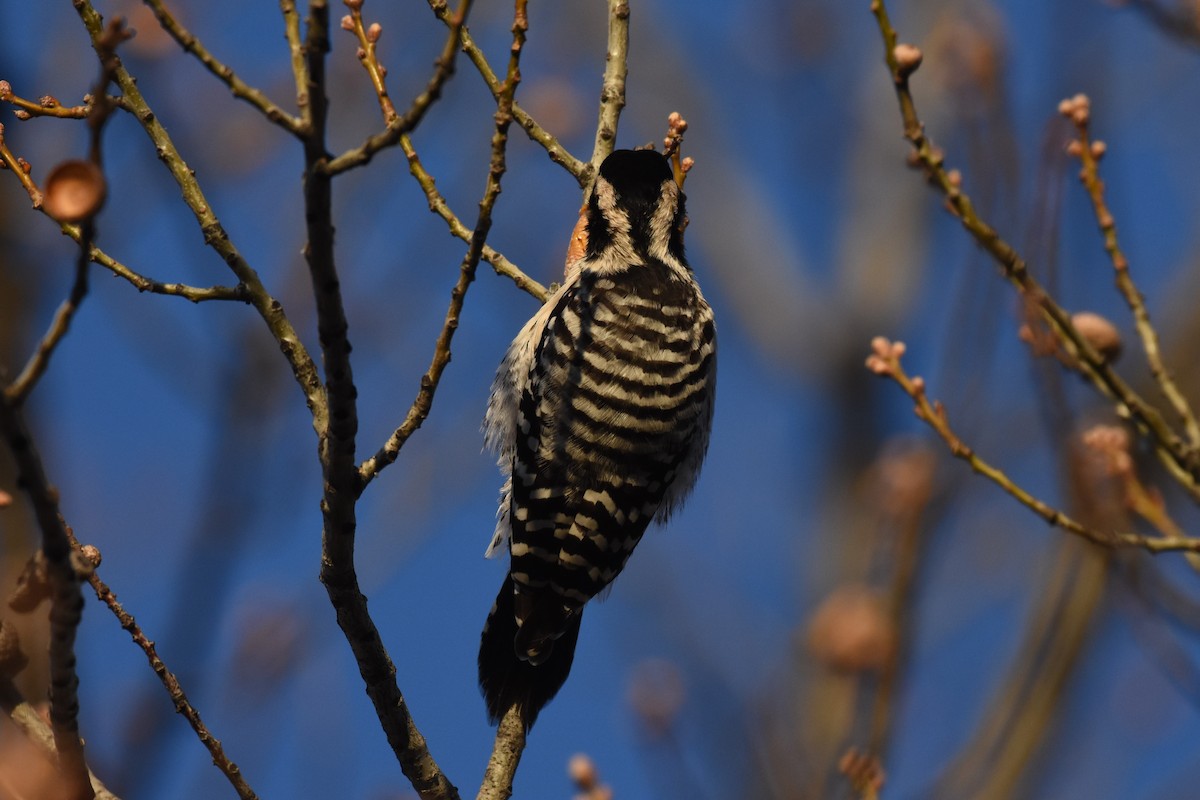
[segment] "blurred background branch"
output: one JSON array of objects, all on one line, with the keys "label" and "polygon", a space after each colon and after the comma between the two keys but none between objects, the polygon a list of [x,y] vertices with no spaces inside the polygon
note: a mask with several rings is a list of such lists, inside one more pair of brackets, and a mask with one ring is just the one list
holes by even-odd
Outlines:
[{"label": "blurred background branch", "polygon": [[[1200,167],[1191,156],[1199,97],[1189,3],[911,0],[892,9],[906,37],[885,71],[869,3],[758,0],[745,5],[669,0],[532,5],[512,121],[526,133],[504,145],[504,197],[491,208],[486,243],[475,226],[506,90],[513,8],[475,3],[458,2],[244,5],[116,0],[72,5],[16,1],[0,5],[0,156],[11,175],[0,182],[0,357],[66,514],[105,554],[104,573],[207,728],[251,775],[260,796],[411,798],[347,644],[314,580],[316,498],[329,494],[311,446],[352,411],[357,430],[340,429],[339,503],[351,508],[359,608],[369,616],[386,715],[415,720],[435,762],[425,796],[453,796],[450,777],[521,797],[1176,797],[1193,790],[1200,733],[1200,594],[1195,585],[1195,433],[1184,407],[1200,390],[1195,357]],[[508,341],[560,276],[584,189],[604,149],[658,141],[673,110],[687,117],[689,257],[722,325],[721,401],[705,473],[687,510],[648,537],[581,644],[573,676],[526,743],[495,737],[475,690],[474,650],[500,566],[483,560],[498,488],[478,432],[490,379]],[[75,641],[88,766],[124,799],[198,800],[237,794],[154,676],[113,615],[88,613]],[[1104,544],[1063,536],[960,465],[891,385],[862,369],[864,343],[881,332],[910,345],[903,367],[943,399],[955,440]],[[87,146],[84,124],[99,95],[113,110],[105,138],[106,205],[90,245],[86,303],[74,303],[86,226],[27,213],[48,187],[50,168]],[[0,655],[22,720],[46,719],[50,641],[44,603],[0,617]],[[14,588],[41,536],[7,448],[0,456],[0,575]],[[129,19],[115,89],[94,93],[99,11]],[[306,141],[308,180],[337,185],[314,209],[325,270],[309,273],[299,255],[310,238],[295,156]],[[16,795],[16,765],[52,764],[7,715],[0,728],[1,791]],[[329,352],[349,340],[314,303],[333,278],[355,351]],[[915,165],[897,147],[898,76],[911,104]],[[1090,98],[1086,130],[1054,108],[1080,92]],[[338,362],[353,359],[353,381],[330,403]],[[1137,269],[1124,297],[1104,275],[1122,278],[1119,254]],[[1180,555],[1109,546],[1111,530],[1135,546],[1182,548]]]}]

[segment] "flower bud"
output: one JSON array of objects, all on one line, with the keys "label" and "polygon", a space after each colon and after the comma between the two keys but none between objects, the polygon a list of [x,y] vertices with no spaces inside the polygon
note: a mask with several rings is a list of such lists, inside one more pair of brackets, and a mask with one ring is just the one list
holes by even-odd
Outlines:
[{"label": "flower bud", "polygon": [[910,44],[901,43],[896,45],[893,50],[893,55],[897,63],[898,71],[901,77],[906,77],[912,74],[920,65],[923,59],[923,52],[917,47]]},{"label": "flower bud", "polygon": [[1108,362],[1115,362],[1120,355],[1122,347],[1122,340],[1119,332],[1114,324],[1105,318],[1092,312],[1080,312],[1072,315],[1072,323],[1081,336]]}]

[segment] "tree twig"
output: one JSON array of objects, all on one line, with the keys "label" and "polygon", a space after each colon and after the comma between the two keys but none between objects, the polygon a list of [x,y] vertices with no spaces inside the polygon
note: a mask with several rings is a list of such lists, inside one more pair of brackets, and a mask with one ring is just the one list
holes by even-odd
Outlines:
[{"label": "tree twig", "polygon": [[[133,114],[153,143],[159,156],[180,188],[184,202],[192,212],[208,246],[222,258],[239,280],[244,296],[260,315],[285,356],[315,418],[323,418],[325,414],[325,400],[316,366],[286,314],[281,303],[268,292],[257,274],[233,243],[210,205],[193,173],[139,90],[136,81],[117,59],[113,77],[124,96],[127,109]],[[94,44],[103,33],[103,19],[89,0],[72,0]]]},{"label": "tree twig", "polygon": [[1106,150],[1104,143],[1090,138],[1090,103],[1085,95],[1078,95],[1060,103],[1060,111],[1074,123],[1079,138],[1068,150],[1081,160],[1080,180],[1088,194],[1104,241],[1104,247],[1113,267],[1116,285],[1133,315],[1135,323],[1152,375],[1157,382],[1164,396],[1182,422],[1193,452],[1200,448],[1200,425],[1190,405],[1178,387],[1162,360],[1157,332],[1152,323],[1143,298],[1133,279],[1127,258],[1120,246],[1114,217],[1106,203],[1104,195],[1104,184],[1099,175],[1099,162]]},{"label": "tree twig", "polygon": [[49,328],[40,340],[35,350],[18,376],[4,391],[8,399],[16,405],[21,405],[29,393],[48,367],[51,356],[67,332],[73,318],[88,290],[88,272],[90,249],[90,236],[81,235],[79,255],[77,259],[74,283],[68,296],[59,306]]},{"label": "tree twig", "polygon": [[378,99],[385,124],[389,126],[397,120],[398,115],[387,90],[385,76],[386,70],[378,60],[377,45],[383,29],[378,23],[373,24],[369,31],[364,22],[360,2],[347,3],[351,13],[342,18],[341,27],[355,35],[359,44],[357,57],[370,78],[373,89]]},{"label": "tree twig", "polygon": [[146,636],[132,615],[123,607],[112,590],[99,576],[94,569],[99,564],[99,552],[89,555],[68,529],[68,535],[75,550],[91,560],[93,568],[88,580],[98,599],[108,607],[117,619],[122,629],[129,633],[133,642],[144,652],[152,669],[157,676],[170,697],[176,712],[185,718],[211,756],[215,767],[224,774],[241,800],[257,800],[257,796],[242,775],[239,768],[225,753],[220,741],[213,736],[204,723],[197,709],[192,705],[177,678],[158,655],[155,643]]},{"label": "tree twig", "polygon": [[[519,63],[528,25],[526,10],[527,0],[515,0],[513,39],[504,85],[497,102],[496,125],[492,140],[492,155],[487,184],[470,245],[463,262],[460,279],[455,289],[443,334],[439,339],[439,352],[444,338],[445,362],[449,361],[450,339],[457,325],[457,319],[467,287],[473,278],[491,222],[491,212],[501,190],[500,181],[506,169],[507,133],[513,119],[512,111],[516,89],[520,79]],[[494,796],[507,799],[511,795],[513,778],[525,744],[524,724],[515,704],[505,712],[498,730],[493,753],[480,790],[480,797],[487,797],[489,791],[500,792]],[[430,386],[429,401],[436,382]],[[435,366],[439,358],[435,355]]]},{"label": "tree twig", "polygon": [[15,115],[20,119],[27,119],[31,117],[49,117],[71,119],[85,119],[90,113],[91,109],[90,96],[85,99],[85,103],[75,106],[63,106],[54,96],[46,95],[34,101],[19,96],[14,93],[8,81],[0,79],[0,100],[9,103],[17,108]]},{"label": "tree twig", "polygon": [[[88,250],[88,259],[130,283],[139,291],[181,297],[196,303],[208,301],[235,301],[249,303],[250,298],[244,286],[224,286],[198,287],[177,283],[164,283],[147,277],[134,271],[92,243]],[[45,210],[42,206],[42,195],[24,168],[25,162],[12,154],[3,141],[3,126],[0,124],[0,159],[8,169],[11,159],[14,173],[30,195],[36,209],[45,214]],[[83,239],[81,225],[68,223],[59,223],[62,233],[78,243]]]},{"label": "tree twig", "polygon": [[1029,271],[1026,262],[1015,249],[978,215],[968,195],[961,190],[962,178],[958,170],[946,170],[943,152],[933,144],[924,131],[909,86],[909,76],[920,66],[922,55],[917,47],[900,43],[888,16],[884,0],[871,0],[870,8],[876,19],[884,46],[885,60],[892,78],[903,122],[904,135],[913,147],[912,159],[926,171],[932,186],[942,193],[949,209],[973,238],[999,265],[1010,282],[1036,305],[1071,357],[1078,362],[1080,370],[1101,393],[1113,400],[1120,415],[1130,419],[1151,442],[1160,461],[1189,495],[1200,502],[1200,465],[1193,450],[1167,425],[1160,412],[1141,397],[1113,370],[1107,361],[1077,330],[1066,311],[1054,301]]},{"label": "tree twig", "polygon": [[872,342],[872,352],[866,363],[868,369],[881,376],[891,378],[914,400],[916,416],[934,430],[945,443],[952,455],[967,462],[973,470],[987,478],[1050,524],[1102,546],[1140,548],[1152,553],[1175,551],[1200,552],[1200,538],[1167,536],[1158,538],[1128,532],[1098,531],[1079,522],[1035,497],[1011,480],[1006,474],[977,455],[951,428],[944,408],[940,402],[928,400],[925,390],[925,381],[919,376],[910,377],[904,370],[900,360],[905,350],[904,344],[877,337]]},{"label": "tree twig", "polygon": [[300,113],[301,126],[299,133],[303,134],[311,125],[308,115],[308,88],[309,82],[303,42],[300,27],[300,17],[295,0],[280,0],[280,8],[285,22],[285,37],[289,45],[290,59],[295,86],[297,107]]},{"label": "tree twig", "polygon": [[[397,140],[408,161],[411,173],[417,180],[426,196],[429,207],[446,221],[454,235],[468,242],[472,240],[473,233],[450,208],[436,187],[435,181],[420,161],[408,132],[402,127],[398,129]],[[527,275],[501,254],[485,244],[482,251],[482,259],[493,265],[496,273],[511,278],[519,288],[544,301],[548,291],[541,284]],[[374,49],[362,48],[360,59],[371,76],[377,92],[385,92],[380,97],[381,109],[386,119],[391,100],[386,100],[386,90],[382,85],[382,76],[386,73]],[[447,41],[447,48],[454,51],[459,33],[469,41],[469,36],[462,24],[469,5],[463,1],[457,14],[451,15],[445,2],[438,3],[434,0],[435,9],[451,28],[451,36]],[[360,13],[352,14],[343,19],[342,25],[356,35],[361,44],[368,39]],[[331,175],[342,170],[338,165],[350,152],[329,161],[325,171]],[[423,95],[436,96],[433,87],[438,85],[436,73]],[[367,482],[374,477],[374,466],[362,473]],[[406,116],[420,107],[420,96]],[[444,52],[438,63],[440,70],[446,56]],[[500,91],[498,87],[494,93],[499,101]]]},{"label": "tree twig", "polygon": [[246,83],[237,75],[231,67],[214,57],[193,33],[187,30],[166,8],[162,0],[142,0],[152,11],[163,29],[176,41],[185,52],[192,55],[210,72],[229,88],[233,96],[248,103],[259,111],[271,122],[294,134],[300,133],[301,122],[273,102],[260,90]]},{"label": "tree twig", "polygon": [[9,170],[15,175],[29,196],[33,208],[41,210],[43,202],[43,195],[34,182],[30,174],[29,164],[24,159],[16,157],[8,147],[4,135],[4,126],[0,123],[0,164],[0,168]]},{"label": "tree twig", "polygon": [[[108,254],[93,243],[88,250],[90,261],[108,270],[115,276],[124,279],[140,292],[180,297],[195,303],[210,301],[231,301],[250,303],[251,299],[244,285],[230,286],[217,285],[209,287],[199,287],[176,283],[164,283],[147,277],[134,271]],[[78,242],[83,238],[78,225],[62,224],[62,233]]]},{"label": "tree twig", "polygon": [[[197,303],[210,300],[234,300],[242,302],[250,302],[244,287],[215,286],[204,288],[175,283],[164,283],[145,277],[116,260],[93,243],[89,247],[88,253],[90,260],[129,282],[139,291],[183,297]],[[42,205],[43,195],[31,178],[28,164],[10,151],[3,138],[4,126],[0,124],[0,161],[5,169],[11,170],[30,196],[35,209],[46,213]],[[91,103],[64,110],[72,112],[52,115],[68,118],[85,118],[92,109]],[[60,223],[62,232],[78,243],[83,239],[81,225],[69,223]],[[20,106],[22,101],[10,92],[6,97],[3,88],[7,82],[0,81],[0,100],[5,100]],[[108,97],[108,103],[128,110],[129,106],[123,97]],[[42,110],[64,109],[55,101]],[[42,101],[54,100],[48,97]]]},{"label": "tree twig", "polygon": [[[437,188],[434,178],[425,168],[409,137],[405,136],[401,138],[400,145],[408,160],[410,172],[418,182],[426,196],[430,210],[442,217],[453,235],[465,241],[471,241],[472,229],[467,227],[451,209]],[[529,276],[504,256],[485,243],[482,252],[482,259],[491,264],[497,274],[510,278],[520,290],[527,292],[543,303],[549,295],[548,289],[539,282]]]},{"label": "tree twig", "polygon": [[[590,184],[592,172],[589,164],[576,158],[562,146],[558,139],[543,128],[517,103],[513,103],[514,119],[531,140],[542,146],[552,160],[566,169],[577,181],[582,188]],[[494,98],[499,99],[502,83],[466,27],[462,27],[459,36],[463,50],[483,78]],[[431,9],[446,25],[453,25],[454,21],[448,10],[445,0],[428,0]]]},{"label": "tree twig", "polygon": [[513,119],[512,110],[514,93],[520,80],[519,59],[527,26],[524,0],[517,0],[513,27],[514,41],[504,84],[497,103],[496,128],[492,140],[492,154],[487,183],[476,224],[469,237],[469,247],[461,265],[459,278],[451,294],[451,300],[442,329],[437,339],[431,364],[421,379],[419,391],[405,419],[379,451],[359,468],[361,486],[365,487],[384,468],[394,462],[404,444],[427,417],[442,375],[451,358],[450,347],[458,325],[467,290],[474,279],[477,266],[484,250],[486,237],[491,227],[491,213],[501,190],[500,181],[506,169],[506,151],[508,130]]},{"label": "tree twig", "polygon": [[370,137],[361,145],[329,161],[323,168],[328,174],[335,174],[368,163],[378,151],[397,145],[402,137],[415,129],[435,101],[440,97],[443,86],[454,73],[458,49],[457,41],[470,9],[471,0],[460,0],[458,10],[452,14],[447,10],[450,30],[441,53],[435,63],[434,72],[429,81],[403,114],[398,114],[388,94],[385,81],[386,71],[379,62],[376,53],[376,43],[381,29],[376,26],[364,27],[361,11],[356,4],[351,7],[351,14],[344,18],[342,25],[356,35],[359,41],[359,58],[370,77],[381,107],[385,125],[384,130]]}]

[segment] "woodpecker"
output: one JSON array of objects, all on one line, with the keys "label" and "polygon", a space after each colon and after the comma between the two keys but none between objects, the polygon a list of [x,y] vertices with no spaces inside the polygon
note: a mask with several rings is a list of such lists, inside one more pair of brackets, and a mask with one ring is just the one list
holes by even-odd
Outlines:
[{"label": "woodpecker", "polygon": [[616,578],[652,520],[665,520],[693,487],[707,448],[714,404],[716,343],[713,315],[684,256],[685,202],[666,157],[651,150],[617,150],[602,162],[585,210],[587,244],[583,255],[567,266],[565,281],[511,342],[493,383],[484,425],[486,445],[496,453],[505,479],[489,556],[508,548],[511,558],[508,573],[484,627],[478,661],[480,684],[493,725],[511,706],[518,706],[526,731],[566,680],[572,663],[584,606]]}]

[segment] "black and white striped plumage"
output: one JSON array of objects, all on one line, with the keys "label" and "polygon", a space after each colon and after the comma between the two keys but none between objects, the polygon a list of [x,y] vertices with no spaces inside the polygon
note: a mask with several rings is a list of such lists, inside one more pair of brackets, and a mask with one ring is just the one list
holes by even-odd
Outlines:
[{"label": "black and white striped plumage", "polygon": [[513,340],[495,379],[485,423],[486,439],[507,476],[489,556],[507,543],[511,556],[510,570],[484,628],[479,657],[479,679],[493,723],[512,705],[520,706],[527,729],[565,681],[573,658],[583,606],[615,579],[652,519],[664,519],[693,486],[707,447],[714,400],[716,340],[712,316],[683,254],[684,199],[665,157],[653,151],[615,151],[602,164],[586,209],[587,245],[584,257],[568,267],[566,281]]}]

